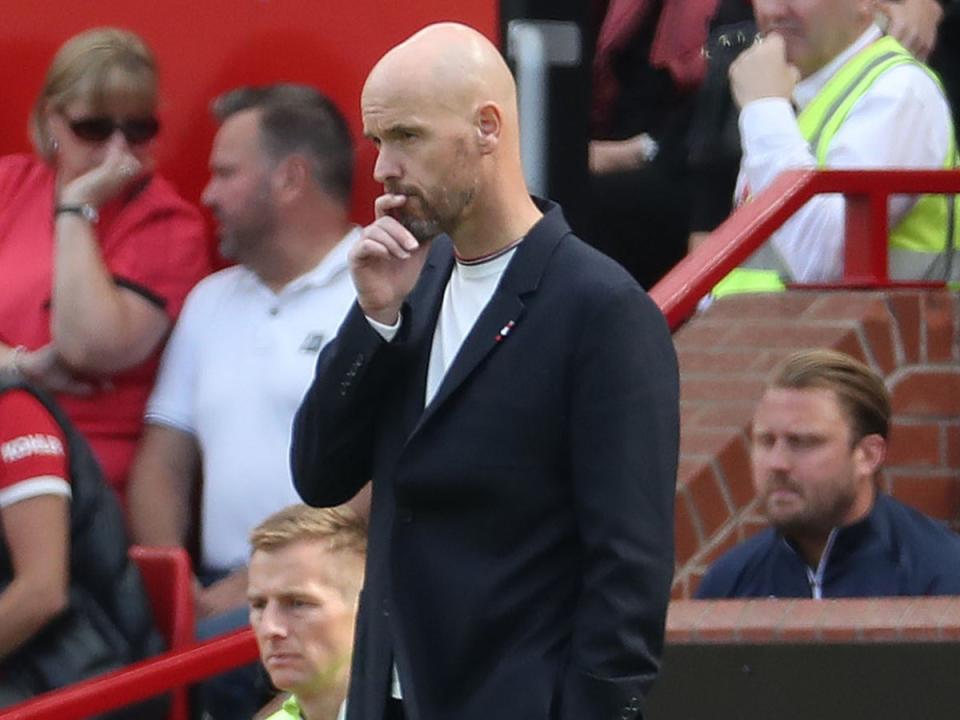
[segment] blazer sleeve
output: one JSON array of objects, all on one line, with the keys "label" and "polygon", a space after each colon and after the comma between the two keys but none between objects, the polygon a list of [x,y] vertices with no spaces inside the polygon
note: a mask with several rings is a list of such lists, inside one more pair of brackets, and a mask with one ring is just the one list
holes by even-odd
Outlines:
[{"label": "blazer sleeve", "polygon": [[313,381],[303,399],[294,419],[291,448],[291,467],[294,486],[305,503],[315,506],[335,506],[352,498],[371,477],[375,432],[386,385],[390,382],[391,348],[371,326],[357,304],[353,304],[334,340],[321,352]]},{"label": "blazer sleeve", "polygon": [[663,315],[638,285],[623,282],[598,303],[590,321],[584,323],[575,361],[577,367],[571,402],[571,467],[578,528],[584,550],[582,589],[575,616],[570,662],[561,689],[561,719],[566,720],[635,718],[641,714],[645,696],[658,673],[674,565],[673,514],[679,438],[679,381],[675,350]]}]

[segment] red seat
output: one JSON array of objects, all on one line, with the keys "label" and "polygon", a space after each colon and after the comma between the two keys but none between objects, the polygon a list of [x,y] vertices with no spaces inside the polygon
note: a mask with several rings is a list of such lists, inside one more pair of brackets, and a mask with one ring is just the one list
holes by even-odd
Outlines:
[{"label": "red seat", "polygon": [[[192,570],[189,555],[183,548],[166,547],[131,546],[129,556],[139,567],[151,604],[156,624],[166,641],[169,650],[179,650],[195,643],[195,617]],[[189,720],[189,705],[187,687],[181,687],[173,691],[170,720]]]}]

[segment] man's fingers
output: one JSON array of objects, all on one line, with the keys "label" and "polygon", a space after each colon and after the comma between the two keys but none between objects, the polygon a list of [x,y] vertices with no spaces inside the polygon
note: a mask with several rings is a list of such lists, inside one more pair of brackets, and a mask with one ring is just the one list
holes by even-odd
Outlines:
[{"label": "man's fingers", "polygon": [[391,210],[400,207],[406,203],[407,199],[406,195],[398,194],[386,193],[376,198],[374,204],[375,216],[376,220],[388,215]]}]

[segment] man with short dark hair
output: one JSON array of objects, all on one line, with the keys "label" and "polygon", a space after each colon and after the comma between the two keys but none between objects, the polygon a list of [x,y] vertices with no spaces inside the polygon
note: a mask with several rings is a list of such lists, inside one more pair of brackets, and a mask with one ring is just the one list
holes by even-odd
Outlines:
[{"label": "man with short dark hair", "polygon": [[889,397],[882,379],[861,363],[839,352],[820,350],[794,354],[773,371],[753,418],[751,466],[761,510],[772,526],[723,555],[709,571],[696,592],[699,598],[748,597],[845,597],[937,595],[960,595],[960,537],[945,527],[878,490],[876,478],[885,456],[891,411]]},{"label": "man with short dark hair", "polygon": [[[246,572],[248,532],[266,515],[298,500],[287,463],[292,417],[309,382],[318,351],[334,334],[356,294],[347,267],[347,251],[359,232],[348,221],[353,146],[345,121],[330,101],[311,87],[292,85],[237,89],[216,100],[213,107],[221,123],[210,157],[211,178],[202,196],[218,222],[222,254],[238,263],[205,279],[192,291],[169,342],[146,413],[146,429],[130,480],[131,526],[138,543],[184,546],[188,537],[193,487],[202,476],[199,576],[204,586],[197,598],[200,637],[217,634],[246,623]],[[230,710],[230,717],[241,717],[245,711]]]},{"label": "man with short dark hair", "polygon": [[282,707],[268,717],[272,720],[331,720],[342,718],[348,683],[355,620],[363,578],[366,544],[366,524],[358,513],[347,507],[318,509],[299,504],[284,509],[269,517],[252,531],[247,593],[251,625],[257,637],[261,660],[275,687],[290,694],[282,702]]}]

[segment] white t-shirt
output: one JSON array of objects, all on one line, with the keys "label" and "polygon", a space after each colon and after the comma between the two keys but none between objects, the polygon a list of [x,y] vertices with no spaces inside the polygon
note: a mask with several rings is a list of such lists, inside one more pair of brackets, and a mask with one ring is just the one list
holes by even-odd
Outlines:
[{"label": "white t-shirt", "polygon": [[292,484],[289,462],[292,419],[314,375],[317,356],[323,345],[334,337],[356,295],[347,265],[347,253],[359,234],[355,228],[315,268],[275,293],[244,266],[235,266],[213,274],[197,285],[188,297],[166,349],[145,416],[148,422],[170,426],[194,435],[200,447],[203,473],[201,543],[204,570],[228,570],[245,565],[249,554],[248,533],[271,513],[300,500]]}]

